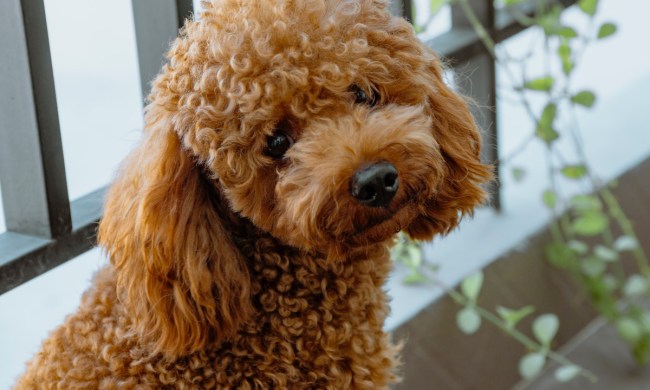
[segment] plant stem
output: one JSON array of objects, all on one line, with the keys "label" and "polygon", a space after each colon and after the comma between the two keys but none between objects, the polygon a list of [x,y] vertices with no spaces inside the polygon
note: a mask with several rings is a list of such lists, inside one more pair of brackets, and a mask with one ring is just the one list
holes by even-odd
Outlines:
[{"label": "plant stem", "polygon": [[[496,53],[496,44],[486,29],[480,21],[468,1],[469,0],[457,0],[457,2],[461,7],[471,25],[481,40],[486,49],[495,62],[503,68],[506,74],[516,91],[519,89],[518,85],[523,85],[523,83],[519,83],[506,63],[503,62]],[[522,89],[521,92],[521,102],[528,114],[533,120],[536,127],[539,123],[539,120],[535,114],[530,103],[526,98]]]},{"label": "plant stem", "polygon": [[646,278],[650,278],[650,267],[648,263],[648,259],[642,247],[630,220],[625,215],[617,199],[605,185],[601,190],[601,194],[608,207],[610,210],[611,214],[620,226],[624,234],[633,238],[637,244],[633,252],[638,268]]},{"label": "plant stem", "polygon": [[485,47],[489,52],[492,57],[496,59],[496,55],[495,50],[496,45],[494,41],[483,25],[477,17],[471,6],[467,0],[457,0],[463,10],[468,20],[483,43]]},{"label": "plant stem", "polygon": [[[478,312],[481,317],[495,326],[503,332],[525,346],[529,350],[542,353],[550,359],[561,365],[570,365],[579,366],[574,363],[562,355],[550,350],[536,342],[532,339],[513,327],[509,327],[504,320],[499,317],[488,310],[474,303],[473,308]],[[445,291],[455,302],[461,306],[466,306],[470,304],[469,300],[463,295],[453,289],[447,288],[439,279],[432,277],[432,282]],[[580,367],[580,374],[592,382],[597,382],[597,377],[590,371]]]}]

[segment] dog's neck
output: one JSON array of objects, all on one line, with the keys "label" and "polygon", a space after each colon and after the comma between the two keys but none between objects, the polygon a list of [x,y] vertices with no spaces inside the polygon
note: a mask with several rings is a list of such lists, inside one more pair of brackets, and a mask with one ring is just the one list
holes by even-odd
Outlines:
[{"label": "dog's neck", "polygon": [[[262,255],[266,253],[277,254],[290,264],[307,267],[315,275],[322,275],[332,273],[346,273],[348,269],[352,270],[356,269],[359,262],[371,258],[376,263],[386,263],[389,269],[388,245],[381,243],[359,248],[351,248],[343,253],[339,252],[337,256],[316,250],[306,251],[283,243],[269,233],[258,228],[249,220],[234,212],[229,210],[229,220],[233,227],[231,231],[231,239],[242,255],[249,263],[249,267],[257,264],[268,265],[277,265],[276,256],[269,259]],[[311,259],[315,262],[309,265],[304,259]],[[284,272],[291,271],[285,268]]]},{"label": "dog's neck", "polygon": [[316,250],[307,251],[285,244],[271,234],[257,227],[252,221],[231,209],[218,180],[213,180],[206,176],[213,193],[214,204],[223,220],[227,222],[232,241],[244,257],[250,261],[259,249],[263,248],[270,253],[281,253],[288,259],[300,262],[304,257],[319,259],[318,266],[313,272],[326,272],[350,267],[354,268],[354,264],[363,259],[370,258],[383,262],[388,260],[387,243],[379,243],[357,248],[348,248],[344,250],[338,248],[329,252]]},{"label": "dog's neck", "polygon": [[[351,325],[356,329],[366,329],[380,333],[389,310],[385,293],[382,288],[392,267],[387,248],[380,246],[375,247],[371,252],[359,251],[352,253],[346,258],[336,262],[329,261],[324,255],[317,253],[306,253],[280,244],[273,238],[268,236],[254,241],[249,240],[240,243],[242,251],[246,257],[251,275],[251,297],[253,305],[259,313],[256,320],[259,324],[252,324],[249,331],[256,333],[260,324],[268,324],[280,333],[287,331],[285,326],[278,322],[285,318],[301,318],[303,322],[313,318],[317,323],[328,324],[334,329],[341,329]],[[317,339],[318,335],[305,332],[304,337]],[[287,339],[293,338],[292,334],[286,334]]]}]

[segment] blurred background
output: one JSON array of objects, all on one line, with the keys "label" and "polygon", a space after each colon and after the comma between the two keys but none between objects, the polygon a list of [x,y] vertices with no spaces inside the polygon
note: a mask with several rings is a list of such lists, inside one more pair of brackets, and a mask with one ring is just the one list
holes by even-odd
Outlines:
[{"label": "blurred background", "polygon": [[[484,158],[499,168],[499,182],[491,188],[492,202],[448,237],[416,246],[420,256],[399,259],[388,289],[394,300],[386,327],[399,338],[406,338],[403,389],[470,389],[541,388],[650,389],[650,373],[640,358],[650,346],[650,317],[619,307],[644,307],[650,288],[638,251],[648,251],[650,232],[650,55],[645,42],[650,35],[648,2],[642,0],[558,1],[418,0],[392,3],[393,11],[413,21],[420,38],[446,59],[449,83],[473,99],[475,115],[484,132]],[[186,15],[201,13],[199,2],[139,0],[54,0],[34,1],[4,0],[0,7],[0,221],[0,388],[9,388],[42,341],[77,306],[94,273],[108,262],[93,240],[104,191],[119,164],[139,138],[143,124],[142,109],[149,82],[163,63],[162,54]],[[484,277],[482,294],[467,301],[493,311],[498,305],[514,309],[534,305],[536,314],[553,313],[560,326],[545,347],[558,350],[579,368],[572,381],[560,381],[553,367],[569,367],[542,353],[542,366],[527,371],[522,356],[537,351],[487,323],[475,329],[458,319],[459,303],[444,292],[482,268]],[[630,235],[599,192],[610,185],[635,233]],[[576,194],[593,194],[598,204],[586,212],[584,202],[576,207]],[[522,332],[534,340],[533,316],[521,323]],[[598,230],[599,209],[608,210],[606,226]],[[612,315],[595,296],[611,297]],[[587,246],[583,260],[579,255],[576,242]],[[616,260],[609,259],[600,247],[616,252]],[[563,245],[559,245],[552,227],[558,225]],[[587,370],[598,376],[598,383],[590,383]],[[635,259],[626,260],[625,250],[636,253]],[[606,282],[611,269],[615,282]]]}]

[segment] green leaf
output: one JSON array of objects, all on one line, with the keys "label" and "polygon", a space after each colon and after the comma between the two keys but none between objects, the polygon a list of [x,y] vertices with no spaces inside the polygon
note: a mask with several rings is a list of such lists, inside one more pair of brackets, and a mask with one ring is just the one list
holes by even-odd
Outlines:
[{"label": "green leaf", "polygon": [[546,12],[542,14],[535,18],[535,23],[539,26],[543,28],[546,35],[556,35],[561,28],[560,17],[563,10],[563,7],[559,5],[555,5]]},{"label": "green leaf", "polygon": [[543,192],[542,197],[543,203],[550,209],[555,209],[555,208],[557,204],[557,198],[555,192],[552,190],[548,189]]},{"label": "green leaf", "polygon": [[548,103],[544,108],[540,117],[540,121],[539,125],[546,127],[551,127],[557,115],[557,105],[552,103]]},{"label": "green leaf", "polygon": [[557,113],[557,107],[554,103],[550,103],[545,106],[537,126],[536,132],[536,136],[541,139],[550,144],[550,143],[559,138],[559,134],[553,129],[553,123],[555,120]]},{"label": "green leaf", "polygon": [[550,144],[552,142],[559,138],[559,134],[552,128],[544,128],[538,127],[536,134],[537,137],[545,141]]},{"label": "green leaf", "polygon": [[625,235],[618,237],[617,239],[614,243],[614,245],[613,245],[616,250],[620,252],[633,250],[637,248],[638,244],[635,238],[631,236]]},{"label": "green leaf", "polygon": [[412,270],[417,270],[423,263],[423,258],[422,249],[419,243],[409,239],[404,234],[399,234],[395,244],[391,250],[391,257],[396,261],[398,261],[407,267]]},{"label": "green leaf", "polygon": [[574,65],[571,57],[572,51],[568,43],[567,39],[563,37],[561,40],[562,41],[558,48],[558,55],[560,58],[562,63],[563,73],[566,75],[570,74],[573,69]]},{"label": "green leaf", "polygon": [[548,260],[553,266],[564,269],[574,266],[576,259],[574,254],[569,247],[560,242],[554,242],[547,245],[545,249],[545,253]]},{"label": "green leaf", "polygon": [[578,35],[574,28],[568,26],[564,26],[564,27],[559,28],[556,33],[560,36],[567,39],[576,38]]},{"label": "green leaf", "polygon": [[623,317],[617,321],[616,326],[618,332],[621,337],[626,341],[631,344],[635,343],[641,338],[642,334],[642,330],[640,325],[636,321],[632,319],[627,317]]},{"label": "green leaf", "polygon": [[599,276],[587,278],[585,286],[588,294],[591,298],[592,302],[599,312],[606,318],[617,318],[620,314],[620,310],[618,306],[619,302],[616,295],[611,292],[609,282],[605,282],[611,274],[607,274]]},{"label": "green leaf", "polygon": [[639,296],[645,294],[648,290],[648,283],[647,279],[642,276],[638,274],[634,274],[629,277],[626,282],[623,288],[623,292],[626,297],[632,297]]},{"label": "green leaf", "polygon": [[644,332],[649,333],[650,333],[650,312],[646,311],[644,311],[640,316],[640,321],[639,319],[642,328]]},{"label": "green leaf", "polygon": [[512,169],[512,173],[513,177],[516,182],[521,182],[525,178],[526,172],[523,168],[517,167],[513,167]]},{"label": "green leaf", "polygon": [[562,60],[562,68],[563,72],[565,75],[569,75],[573,70],[575,66],[574,62],[569,58]]},{"label": "green leaf", "polygon": [[597,211],[601,210],[602,206],[601,202],[596,196],[592,195],[586,195],[576,195],[572,197],[569,202],[571,207],[575,210],[582,213],[592,211]]},{"label": "green leaf", "polygon": [[506,328],[512,329],[524,318],[530,314],[534,312],[535,308],[532,306],[526,306],[520,309],[516,310],[509,309],[503,306],[499,306],[495,309],[499,315],[505,322]]},{"label": "green leaf", "polygon": [[596,12],[598,3],[598,0],[580,0],[578,3],[579,8],[585,13],[590,16],[594,16]]},{"label": "green leaf", "polygon": [[502,4],[505,6],[512,6],[520,4],[524,2],[526,0],[502,0]]},{"label": "green leaf", "polygon": [[607,228],[608,224],[608,220],[606,216],[600,212],[587,212],[574,220],[572,226],[573,231],[577,234],[585,236],[593,236],[602,233]]},{"label": "green leaf", "polygon": [[597,37],[599,38],[597,39],[603,39],[608,37],[616,33],[617,29],[616,25],[612,23],[604,23],[604,24],[600,26]]},{"label": "green leaf", "polygon": [[544,366],[546,357],[543,353],[532,352],[534,353],[529,353],[522,357],[519,363],[519,372],[523,379],[531,379],[535,377],[540,373]]},{"label": "green leaf", "polygon": [[552,76],[547,76],[528,81],[524,83],[524,88],[526,89],[538,91],[547,91],[547,92],[551,90],[554,84],[555,80]]},{"label": "green leaf", "polygon": [[644,310],[645,309],[636,304],[630,304],[627,308],[627,315],[632,318],[636,320],[639,320],[642,313],[643,313]]},{"label": "green leaf", "polygon": [[585,254],[589,251],[589,246],[585,243],[581,241],[577,240],[570,240],[568,243],[568,247],[574,252],[578,254]]},{"label": "green leaf", "polygon": [[619,257],[617,252],[603,245],[599,244],[594,249],[594,254],[603,261],[610,262],[616,261]]},{"label": "green leaf", "polygon": [[475,302],[477,298],[482,286],[483,280],[483,273],[480,271],[476,273],[469,276],[462,281],[461,286],[461,291],[468,299]]},{"label": "green leaf", "polygon": [[408,245],[406,248],[406,256],[407,262],[411,268],[419,268],[422,263],[423,258],[421,248],[416,245]]},{"label": "green leaf", "polygon": [[405,253],[406,248],[405,237],[404,239],[401,233],[400,233],[395,241],[395,243],[393,247],[392,247],[390,251],[391,259],[394,261],[402,261]]},{"label": "green leaf", "polygon": [[429,5],[429,10],[431,15],[435,15],[441,8],[449,2],[449,0],[430,0]]},{"label": "green leaf", "polygon": [[566,39],[563,39],[561,44],[558,48],[558,54],[563,60],[569,58],[572,52],[571,48],[568,44]]},{"label": "green leaf", "polygon": [[590,277],[594,278],[598,277],[604,273],[606,269],[606,265],[603,261],[595,257],[590,257],[586,259],[581,263],[581,269],[584,274]]},{"label": "green leaf", "polygon": [[582,91],[571,97],[571,102],[578,104],[585,107],[590,108],[594,105],[596,98],[594,93],[590,91]]},{"label": "green leaf", "polygon": [[422,274],[416,271],[414,271],[402,279],[402,283],[409,285],[413,285],[425,282],[429,280]]},{"label": "green leaf", "polygon": [[567,178],[572,179],[579,179],[585,176],[587,172],[587,169],[585,165],[580,164],[578,165],[568,165],[564,167],[561,169],[561,173]]},{"label": "green leaf", "polygon": [[559,321],[558,317],[554,314],[545,314],[538,317],[533,323],[532,327],[533,333],[537,339],[541,344],[548,347],[555,336],[559,327]]},{"label": "green leaf", "polygon": [[476,332],[480,327],[481,323],[481,317],[474,308],[467,307],[460,310],[457,314],[456,318],[458,327],[463,333],[468,334],[472,334]]},{"label": "green leaf", "polygon": [[612,275],[603,275],[602,280],[603,284],[607,291],[612,292],[617,289],[619,282],[618,284],[617,278]]},{"label": "green leaf", "polygon": [[554,374],[555,377],[558,382],[567,382],[571,380],[577,376],[581,371],[581,367],[574,365],[566,365],[557,369]]}]

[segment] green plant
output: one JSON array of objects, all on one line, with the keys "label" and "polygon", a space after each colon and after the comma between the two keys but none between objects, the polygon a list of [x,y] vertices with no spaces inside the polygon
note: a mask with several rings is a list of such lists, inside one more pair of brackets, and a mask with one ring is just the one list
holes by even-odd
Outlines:
[{"label": "green plant", "polygon": [[551,344],[559,327],[559,320],[557,316],[549,313],[540,315],[533,321],[532,330],[534,339],[527,336],[516,328],[517,324],[523,319],[535,311],[534,307],[528,306],[515,310],[500,306],[496,307],[496,314],[479,305],[477,301],[483,282],[483,272],[478,272],[464,279],[460,286],[460,292],[446,287],[435,278],[431,279],[440,287],[443,288],[452,299],[463,308],[458,312],[456,320],[459,329],[468,335],[477,331],[481,324],[481,319],[484,319],[526,347],[528,351],[520,360],[518,369],[523,379],[531,379],[538,375],[543,368],[547,360],[553,361],[559,365],[555,372],[555,376],[558,381],[565,382],[581,375],[593,382],[597,380],[596,376],[588,370],[577,365],[551,349]]},{"label": "green plant", "polygon": [[408,284],[431,282],[440,288],[458,304],[462,307],[457,314],[456,318],[457,326],[463,333],[472,334],[479,330],[483,320],[493,325],[524,346],[528,352],[521,358],[518,369],[523,379],[531,379],[541,372],[547,361],[553,361],[559,365],[555,372],[555,376],[558,381],[565,382],[581,375],[594,383],[597,378],[593,373],[569,360],[551,349],[551,343],[554,338],[559,326],[559,319],[553,314],[544,314],[537,317],[533,324],[532,330],[535,339],[529,337],[517,329],[518,323],[523,319],[535,311],[534,307],[528,306],[514,310],[499,305],[494,313],[477,303],[483,283],[483,275],[481,271],[467,277],[461,284],[459,292],[447,286],[435,276],[436,267],[425,262],[422,255],[422,248],[418,243],[408,240],[404,235],[400,235],[397,242],[393,248],[392,256],[410,271],[403,281]]},{"label": "green plant", "polygon": [[[593,108],[598,98],[591,90],[575,90],[572,83],[575,70],[581,63],[585,50],[592,44],[616,33],[617,26],[609,21],[598,25],[594,18],[598,9],[598,0],[579,0],[577,5],[584,15],[587,27],[582,29],[566,24],[562,19],[563,6],[557,1],[536,1],[535,14],[523,14],[518,7],[525,0],[500,0],[496,5],[508,11],[517,22],[537,29],[544,43],[545,57],[545,70],[537,77],[529,78],[527,56],[513,58],[499,48],[475,14],[468,0],[442,0],[431,2],[431,9],[436,10],[445,4],[453,2],[461,8],[483,42],[486,49],[504,71],[513,92],[524,108],[533,125],[531,134],[515,153],[520,153],[532,142],[544,143],[550,186],[540,196],[550,213],[552,241],[546,248],[546,257],[551,264],[572,274],[581,285],[598,312],[614,324],[623,340],[629,343],[634,357],[639,364],[646,363],[650,357],[650,312],[638,299],[650,297],[650,266],[631,222],[622,209],[612,190],[616,183],[603,183],[591,168],[585,154],[576,114],[577,110]],[[474,330],[482,317],[505,331],[515,329],[507,320],[529,313],[530,309],[514,312],[501,309],[495,315],[475,305],[477,299],[463,288],[464,295],[452,290],[447,290],[451,297],[464,307],[459,313],[459,326],[466,331]],[[522,365],[541,368],[546,358],[552,355],[542,348],[547,344],[529,345],[513,332],[506,332],[533,351],[522,359]],[[510,169],[516,181],[521,180],[527,175],[523,168],[511,165],[514,154],[499,162],[502,167]],[[575,157],[567,159],[557,146],[562,138],[569,140],[575,152]],[[560,362],[565,369],[556,377],[563,379],[585,371],[565,362]],[[400,253],[412,267],[411,275],[417,274],[422,261],[413,262],[414,249]],[[584,190],[578,196],[565,189],[567,183],[579,183]],[[539,370],[519,370],[525,378]],[[411,276],[410,281],[418,281],[418,277]],[[546,323],[556,322],[546,317]],[[416,26],[416,30],[422,30],[424,26]]]}]

